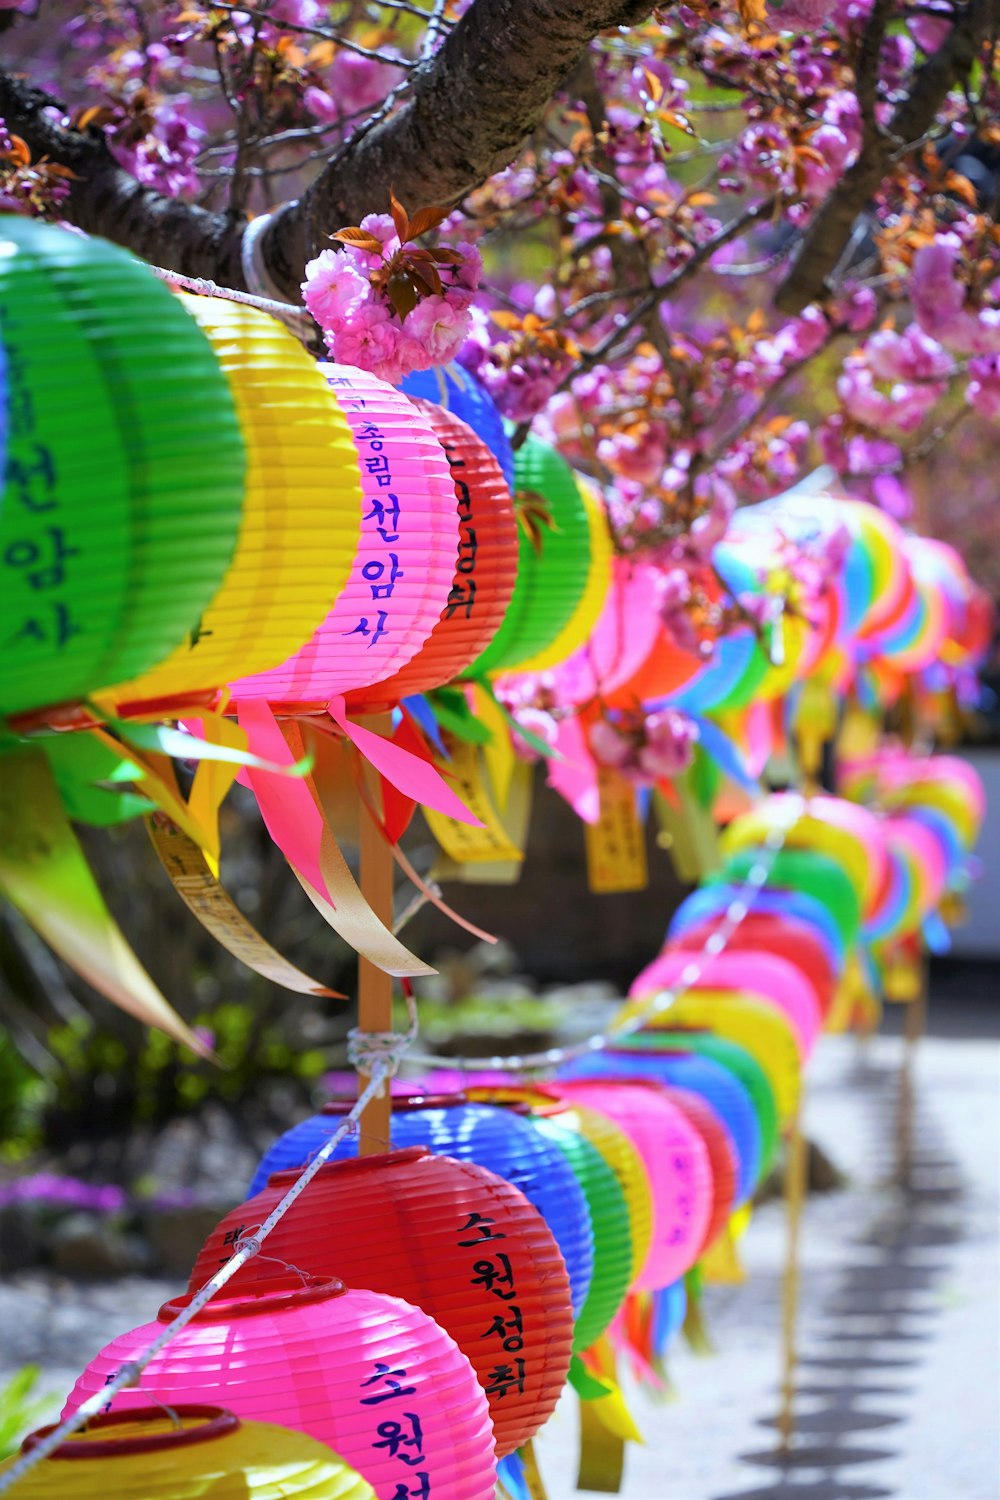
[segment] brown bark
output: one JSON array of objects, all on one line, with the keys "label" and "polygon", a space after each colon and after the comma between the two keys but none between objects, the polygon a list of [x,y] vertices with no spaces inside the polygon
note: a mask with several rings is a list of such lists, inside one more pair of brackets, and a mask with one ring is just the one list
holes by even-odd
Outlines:
[{"label": "brown bark", "polygon": [[[453,204],[511,161],[539,122],[547,104],[596,34],[611,27],[636,25],[649,14],[651,0],[476,0],[433,57],[411,73],[411,95],[395,114],[356,135],[334,155],[299,204],[279,216],[264,242],[264,256],[272,279],[296,302],[306,260],[324,246],[329,232],[387,207],[390,186],[410,210],[429,204]],[[243,219],[171,200],[142,186],[116,164],[99,131],[63,130],[41,113],[51,98],[0,70],[0,114],[11,130],[25,139],[35,156],[46,155],[78,173],[63,215],[73,224],[121,243],[145,259],[188,275],[208,277],[239,290],[245,287],[240,262]]]},{"label": "brown bark", "polygon": [[777,308],[792,315],[832,292],[831,279],[857,220],[872,199],[889,170],[893,156],[908,145],[920,141],[932,127],[948,94],[958,81],[968,76],[984,43],[1000,33],[1000,0],[971,0],[936,54],[928,59],[916,75],[910,92],[897,107],[887,130],[878,130],[869,93],[864,51],[859,68],[859,96],[865,121],[863,144],[857,160],[818,211],[805,234],[797,257],[775,296]]}]

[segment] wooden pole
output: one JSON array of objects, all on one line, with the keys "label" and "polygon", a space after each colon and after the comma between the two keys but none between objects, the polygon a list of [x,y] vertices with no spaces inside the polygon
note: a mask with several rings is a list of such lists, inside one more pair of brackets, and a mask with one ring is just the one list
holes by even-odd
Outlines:
[{"label": "wooden pole", "polygon": [[[359,809],[360,888],[374,914],[392,931],[394,918],[394,865],[389,845],[363,801]],[[364,1032],[390,1032],[393,1026],[392,977],[361,956],[359,962],[359,1029]],[[361,1115],[359,1153],[363,1156],[378,1154],[389,1149],[391,1126],[391,1096],[388,1082],[382,1096],[371,1100]],[[389,715],[381,715],[366,722],[366,726],[387,736],[392,731]],[[359,1073],[359,1094],[368,1084],[369,1076]]]},{"label": "wooden pole", "polygon": [[916,996],[905,1004],[903,1049],[900,1067],[896,1134],[897,1158],[897,1181],[903,1187],[910,1181],[913,1151],[916,1080],[916,1065],[919,1042],[926,1032],[928,997],[928,962],[925,954],[921,957],[919,986]]},{"label": "wooden pole", "polygon": [[782,1289],[782,1368],[781,1401],[778,1418],[779,1443],[781,1452],[788,1453],[794,1434],[794,1410],[797,1355],[797,1332],[800,1284],[800,1226],[806,1191],[807,1159],[806,1144],[802,1129],[804,1099],[801,1094],[789,1128],[787,1147],[784,1192],[786,1219],[786,1255]]}]

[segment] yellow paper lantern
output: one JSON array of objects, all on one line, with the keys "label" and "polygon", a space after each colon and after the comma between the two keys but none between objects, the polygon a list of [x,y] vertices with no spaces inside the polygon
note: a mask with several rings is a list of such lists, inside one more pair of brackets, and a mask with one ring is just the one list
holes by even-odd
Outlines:
[{"label": "yellow paper lantern", "polygon": [[[16,1494],[24,1500],[106,1500],[111,1495],[135,1500],[243,1500],[376,1500],[372,1487],[322,1442],[276,1425],[242,1420],[218,1407],[194,1405],[176,1405],[177,1423],[164,1408],[126,1409],[97,1417],[16,1483]],[[50,1428],[25,1440],[27,1450]],[[0,1477],[16,1463],[13,1458],[0,1466]]]},{"label": "yellow paper lantern", "polygon": [[[765,1073],[781,1120],[789,1119],[797,1107],[801,1084],[801,1065],[794,1030],[777,1006],[732,990],[698,990],[685,993],[666,1010],[648,1022],[651,1029],[696,1028],[710,1031],[740,1045],[755,1058]],[[624,1015],[640,1012],[644,1001],[639,999],[629,1003]]]},{"label": "yellow paper lantern", "polygon": [[182,295],[182,302],[207,336],[229,384],[246,445],[248,462],[243,520],[233,560],[219,590],[183,645],[158,667],[129,682],[109,688],[99,701],[126,704],[173,698],[221,686],[234,679],[278,665],[295,652],[325,618],[347,580],[357,547],[361,527],[362,495],[357,449],[335,396],[312,357],[278,321],[254,308],[231,301]]}]

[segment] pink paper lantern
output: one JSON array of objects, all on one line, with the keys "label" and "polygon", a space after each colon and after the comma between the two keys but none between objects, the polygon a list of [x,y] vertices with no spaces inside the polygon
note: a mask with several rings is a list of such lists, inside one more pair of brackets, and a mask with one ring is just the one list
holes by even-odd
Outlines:
[{"label": "pink paper lantern", "polygon": [[625,1131],[642,1157],[649,1181],[653,1211],[653,1231],[647,1256],[633,1283],[633,1290],[655,1290],[673,1283],[693,1265],[703,1245],[714,1203],[714,1185],[708,1149],[697,1129],[659,1085],[629,1080],[560,1080],[545,1086],[565,1100],[599,1111]]},{"label": "pink paper lantern", "polygon": [[454,483],[447,458],[426,417],[407,397],[370,373],[334,363],[320,365],[350,426],[358,452],[363,496],[360,541],[347,584],[331,604],[330,612],[310,640],[282,665],[231,683],[233,700],[263,699],[287,707],[323,707],[332,696],[371,686],[398,672],[418,653],[440,619],[454,580],[459,536]]},{"label": "pink paper lantern", "polygon": [[657,643],[662,627],[659,611],[662,571],[620,556],[614,561],[611,587],[600,616],[586,643],[553,671],[558,702],[581,705],[600,694],[606,695],[631,680],[647,660]]},{"label": "pink paper lantern", "polygon": [[[689,952],[668,947],[637,977],[630,988],[630,996],[639,997],[661,988],[679,987],[683,991],[731,989],[754,994],[771,1001],[785,1013],[795,1032],[800,1056],[806,1058],[810,1055],[821,1029],[822,1011],[817,993],[802,972],[792,963],[765,952],[742,951],[697,957]],[[699,969],[697,977],[688,977],[691,968]]]},{"label": "pink paper lantern", "polygon": [[[114,1411],[176,1401],[223,1404],[239,1416],[274,1423],[306,1433],[331,1447],[371,1483],[379,1500],[401,1500],[432,1495],[434,1500],[493,1500],[495,1481],[493,1432],[486,1397],[468,1361],[451,1338],[425,1313],[396,1297],[345,1288],[339,1281],[284,1275],[255,1295],[210,1301],[147,1366],[138,1388],[120,1391],[111,1403]],[[62,1415],[68,1415],[150,1344],[191,1298],[181,1297],[163,1307],[157,1320],[114,1339],[92,1360],[74,1386]]]}]

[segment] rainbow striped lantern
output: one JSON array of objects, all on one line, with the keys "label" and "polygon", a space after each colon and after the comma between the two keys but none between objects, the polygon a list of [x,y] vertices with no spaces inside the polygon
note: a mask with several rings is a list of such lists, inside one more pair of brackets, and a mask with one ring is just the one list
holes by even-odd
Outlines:
[{"label": "rainbow striped lantern", "polygon": [[19,714],[79,699],[151,669],[185,641],[218,590],[233,556],[242,516],[246,454],[232,395],[208,339],[162,282],[118,246],[14,215],[0,220],[0,335],[7,366],[8,453],[0,519],[0,714]]},{"label": "rainbow striped lantern", "polygon": [[[289,1274],[248,1296],[211,1300],[144,1369],[141,1391],[124,1389],[112,1399],[115,1412],[175,1401],[218,1402],[245,1418],[276,1423],[306,1433],[333,1448],[369,1482],[379,1500],[424,1493],[438,1500],[493,1500],[495,1480],[494,1444],[487,1400],[466,1357],[429,1316],[399,1298],[346,1288],[340,1282]],[[122,1365],[136,1358],[191,1299],[187,1295],[163,1306],[157,1320],[114,1339],[88,1365],[71,1392],[63,1416],[105,1387]]]},{"label": "rainbow striped lantern", "polygon": [[[431,1155],[423,1146],[405,1150],[323,1165],[293,1210],[270,1232],[265,1257],[252,1258],[228,1285],[237,1293],[252,1291],[264,1282],[278,1259],[316,1276],[339,1276],[354,1286],[401,1296],[433,1317],[467,1355],[489,1400],[499,1458],[529,1441],[553,1412],[569,1369],[573,1331],[568,1278],[558,1247],[541,1216],[515,1187],[479,1165]],[[188,1287],[195,1292],[232,1253],[237,1238],[268,1216],[300,1174],[294,1170],[273,1175],[262,1192],[230,1212],[211,1233],[196,1259]],[[509,1364],[514,1380],[505,1380],[501,1371]]]},{"label": "rainbow striped lantern", "polygon": [[260,699],[285,709],[323,708],[333,696],[382,682],[410,662],[430,636],[445,609],[454,578],[458,539],[455,489],[447,459],[428,421],[405,396],[368,372],[334,364],[321,364],[321,369],[351,430],[360,465],[362,508],[360,539],[348,577],[325,618],[306,643],[279,666],[235,679],[231,685],[234,704]]},{"label": "rainbow striped lantern", "polygon": [[[572,1170],[557,1147],[540,1135],[526,1115],[526,1105],[517,1110],[470,1102],[462,1093],[427,1096],[394,1096],[391,1126],[393,1147],[425,1146],[436,1154],[477,1163],[516,1186],[539,1211],[557,1242],[569,1276],[574,1317],[578,1315],[588,1294],[593,1270],[593,1243],[586,1201]],[[345,1101],[326,1104],[323,1111],[285,1132],[265,1154],[251,1185],[250,1194],[259,1192],[273,1172],[305,1165],[336,1131],[340,1120],[354,1105]],[[337,1143],[334,1160],[353,1158],[357,1152],[357,1139],[350,1136]]]},{"label": "rainbow striped lantern", "polygon": [[[87,1427],[65,1442],[17,1483],[17,1494],[27,1500],[106,1500],[107,1495],[151,1500],[271,1500],[376,1500],[372,1486],[319,1441],[276,1425],[244,1420],[217,1406],[175,1403],[169,1413],[158,1407],[114,1411],[88,1420]],[[26,1438],[21,1450],[29,1452],[54,1429],[44,1428]],[[0,1477],[14,1465],[13,1458],[0,1466]]]},{"label": "rainbow striped lantern", "polygon": [[317,364],[280,322],[251,307],[218,299],[183,296],[179,299],[210,341],[231,391],[246,445],[248,461],[243,522],[233,560],[220,589],[183,644],[154,670],[108,694],[120,704],[166,699],[200,689],[216,689],[237,676],[265,670],[285,660],[321,625],[345,583],[358,545],[361,522],[361,488],[357,454],[351,430]]}]

